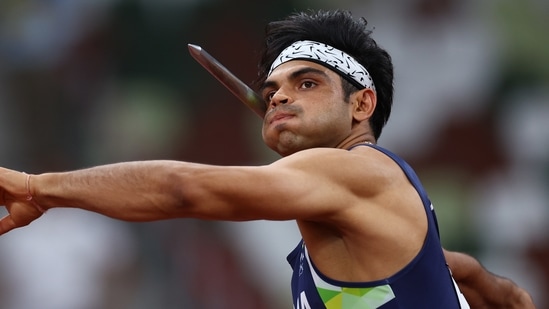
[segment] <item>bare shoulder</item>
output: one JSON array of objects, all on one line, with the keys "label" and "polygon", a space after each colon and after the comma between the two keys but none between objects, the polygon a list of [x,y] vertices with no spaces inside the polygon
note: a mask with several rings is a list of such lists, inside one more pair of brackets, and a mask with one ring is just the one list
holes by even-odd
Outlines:
[{"label": "bare shoulder", "polygon": [[357,147],[350,151],[341,149],[327,148],[315,148],[301,151],[290,156],[281,159],[272,164],[273,167],[283,169],[287,168],[302,171],[316,177],[327,177],[331,180],[352,189],[356,186],[362,190],[371,190],[375,191],[390,184],[395,183],[396,180],[404,178],[402,171],[394,161],[386,155],[376,149],[369,147]]}]

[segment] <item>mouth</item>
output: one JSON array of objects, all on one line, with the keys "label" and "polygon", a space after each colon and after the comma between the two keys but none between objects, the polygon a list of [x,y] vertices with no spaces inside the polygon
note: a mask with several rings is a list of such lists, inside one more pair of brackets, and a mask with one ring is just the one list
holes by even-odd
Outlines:
[{"label": "mouth", "polygon": [[277,113],[279,114],[275,114],[269,121],[269,124],[272,124],[276,122],[286,120],[291,118],[295,116],[293,114],[285,113]]}]

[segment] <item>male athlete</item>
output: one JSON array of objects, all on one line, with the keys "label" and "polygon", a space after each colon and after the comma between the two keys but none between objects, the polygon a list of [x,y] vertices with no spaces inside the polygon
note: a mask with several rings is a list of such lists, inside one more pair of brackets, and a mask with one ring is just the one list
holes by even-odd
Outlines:
[{"label": "male athlete", "polygon": [[10,213],[0,221],[0,234],[27,225],[52,207],[74,207],[126,221],[147,221],[178,218],[237,221],[265,219],[270,220],[295,220],[303,238],[288,258],[294,271],[291,286],[295,308],[383,308],[534,308],[530,295],[510,281],[490,274],[474,259],[463,254],[444,251],[441,246],[433,207],[413,170],[399,157],[376,144],[391,111],[393,87],[393,71],[390,57],[371,37],[364,20],[355,21],[347,11],[299,13],[269,25],[259,72],[260,91],[268,105],[262,132],[265,144],[283,157],[266,166],[216,166],[176,161],[149,161],[121,163],[68,172],[31,175],[0,168],[0,201]]}]

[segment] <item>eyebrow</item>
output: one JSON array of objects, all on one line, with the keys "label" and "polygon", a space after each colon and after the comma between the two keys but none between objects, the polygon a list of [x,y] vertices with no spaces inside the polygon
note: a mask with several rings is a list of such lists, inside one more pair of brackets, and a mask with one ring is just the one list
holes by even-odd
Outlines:
[{"label": "eyebrow", "polygon": [[[328,74],[327,74],[322,70],[315,68],[310,67],[307,67],[300,69],[293,72],[289,75],[288,79],[293,80],[297,80],[300,76],[311,73],[314,74],[319,75],[323,77],[329,78]],[[275,87],[279,84],[278,83],[274,81],[265,81],[259,89],[261,93],[264,89],[271,87]]]}]

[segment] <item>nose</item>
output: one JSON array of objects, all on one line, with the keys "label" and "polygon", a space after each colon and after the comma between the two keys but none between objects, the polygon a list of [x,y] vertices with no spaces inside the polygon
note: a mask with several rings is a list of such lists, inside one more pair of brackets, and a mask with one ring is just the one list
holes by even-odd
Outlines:
[{"label": "nose", "polygon": [[270,107],[275,107],[281,104],[286,104],[290,102],[291,102],[291,98],[282,91],[282,89],[278,89],[272,96],[271,100],[270,101]]}]

